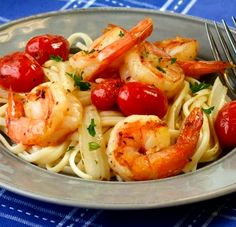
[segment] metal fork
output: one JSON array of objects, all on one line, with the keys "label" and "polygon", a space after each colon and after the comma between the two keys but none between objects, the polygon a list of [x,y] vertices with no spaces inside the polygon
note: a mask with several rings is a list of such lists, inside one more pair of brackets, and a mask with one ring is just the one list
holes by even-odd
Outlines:
[{"label": "metal fork", "polygon": [[[236,42],[234,37],[228,26],[224,20],[222,20],[223,27],[227,38],[227,42],[224,36],[222,30],[216,22],[214,22],[214,26],[216,31],[217,37],[217,41],[214,37],[209,27],[209,23],[205,23],[205,27],[206,29],[207,35],[211,48],[215,60],[224,60],[224,58],[222,57],[220,49],[222,49],[225,56],[228,61],[235,65],[236,63]],[[231,69],[226,70],[224,74],[223,73],[223,78],[221,78],[228,88],[230,92],[233,99],[236,99],[236,68],[234,67]],[[235,27],[236,27],[236,21],[235,17],[232,17],[233,22]],[[220,43],[220,45],[218,44],[216,43]]]}]

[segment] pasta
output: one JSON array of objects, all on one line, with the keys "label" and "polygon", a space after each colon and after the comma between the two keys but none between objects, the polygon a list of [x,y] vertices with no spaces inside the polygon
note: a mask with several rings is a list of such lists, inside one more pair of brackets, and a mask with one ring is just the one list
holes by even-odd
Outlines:
[{"label": "pasta", "polygon": [[[93,104],[91,98],[91,91],[94,86],[103,79],[96,78],[96,82],[90,82],[91,88],[85,91],[79,89],[71,75],[75,73],[79,74],[82,71],[75,70],[72,60],[62,61],[48,60],[43,64],[43,69],[46,79],[50,83],[60,83],[66,92],[79,102],[82,107],[83,116],[77,127],[58,144],[51,144],[44,146],[34,145],[30,146],[19,143],[10,143],[5,136],[0,135],[0,141],[8,150],[25,160],[53,172],[60,173],[71,174],[85,179],[94,180],[112,180],[117,173],[113,172],[109,165],[108,158],[105,151],[108,144],[113,127],[119,122],[124,121],[125,117],[123,113],[118,109],[104,110],[99,110]],[[166,122],[169,131],[171,144],[175,143],[186,119],[195,107],[199,107],[205,110],[209,110],[213,107],[210,114],[203,113],[203,123],[198,141],[193,155],[190,162],[185,165],[183,172],[195,171],[200,163],[210,162],[218,158],[222,149],[214,130],[214,123],[217,113],[227,101],[227,90],[217,77],[212,86],[193,92],[191,88],[192,84],[201,84],[200,80],[185,76],[183,79],[183,86],[180,88],[176,88],[177,95],[172,96],[167,113],[163,120]],[[85,52],[91,51],[90,46],[93,45],[93,41],[87,34],[78,32],[71,35],[68,39],[70,47],[74,46]],[[7,127],[5,119],[8,102],[8,91],[0,87],[0,130],[7,135]],[[127,65],[121,69],[126,72],[129,63],[127,58]],[[96,130],[96,134],[88,133],[88,129]],[[118,175],[116,179],[121,179]],[[152,56],[153,61],[156,59]]]}]

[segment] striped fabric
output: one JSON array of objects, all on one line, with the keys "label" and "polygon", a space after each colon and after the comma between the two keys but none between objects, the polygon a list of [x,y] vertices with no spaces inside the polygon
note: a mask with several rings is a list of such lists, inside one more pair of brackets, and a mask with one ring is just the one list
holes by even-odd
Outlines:
[{"label": "striped fabric", "polygon": [[5,1],[1,0],[0,15],[0,23],[5,23],[15,19],[39,13],[58,10],[64,10],[74,8],[104,7],[116,7],[137,8],[158,9],[162,11],[168,10],[168,11],[196,16],[211,19],[218,21],[221,19],[225,19],[228,23],[232,25],[232,20],[231,22],[230,16],[235,15],[236,4],[236,0],[226,0],[222,1],[206,0],[147,0],[143,1],[139,0],[43,0],[39,1],[33,0],[9,0]]},{"label": "striped fabric", "polygon": [[[101,226],[161,226],[187,226],[191,227],[198,226],[236,226],[236,196],[233,194],[213,200],[192,205],[161,209],[130,211],[121,211],[96,210],[57,205],[39,201],[24,197],[10,192],[4,189],[0,189],[0,226],[71,226],[84,226],[82,227],[92,226],[96,227]],[[225,19],[228,23],[232,25],[230,18],[231,15],[235,15],[236,9],[236,0],[225,0],[223,1],[205,0],[126,0],[39,0],[0,0],[0,25],[16,19],[40,13],[58,10],[65,10],[73,8],[106,7],[125,7],[129,8],[133,7],[137,8],[158,9],[162,11],[168,11],[197,16],[215,20]]]}]

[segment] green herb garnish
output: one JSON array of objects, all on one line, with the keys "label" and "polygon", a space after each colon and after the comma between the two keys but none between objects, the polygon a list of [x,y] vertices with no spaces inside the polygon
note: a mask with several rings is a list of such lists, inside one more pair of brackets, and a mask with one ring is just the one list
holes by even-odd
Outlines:
[{"label": "green herb garnish", "polygon": [[201,90],[208,88],[210,85],[211,87],[211,85],[204,82],[199,83],[195,82],[194,84],[190,83],[190,88],[193,94],[194,93],[195,93]]},{"label": "green herb garnish", "polygon": [[62,62],[63,60],[63,58],[59,56],[51,55],[50,54],[50,58],[49,56],[50,60],[53,60],[57,62]]},{"label": "green herb garnish", "polygon": [[70,146],[67,148],[67,152],[68,152],[74,149],[74,146]]},{"label": "green herb garnish", "polygon": [[142,56],[144,57],[148,57],[149,56],[149,52],[145,49],[146,50],[142,51]]},{"label": "green herb garnish", "polygon": [[74,80],[74,85],[80,88],[81,91],[85,91],[90,89],[91,85],[89,82],[87,82],[83,81],[82,74],[83,76],[83,71],[82,71],[80,76],[76,75],[78,74],[72,73],[65,73],[69,76]]},{"label": "green herb garnish", "polygon": [[95,129],[96,125],[94,119],[91,119],[91,121],[89,127],[87,129],[90,135],[93,137],[97,134],[96,133]]},{"label": "green herb garnish", "polygon": [[206,113],[207,114],[211,114],[214,109],[214,106],[211,107],[206,109],[202,108],[202,111]]},{"label": "green herb garnish", "polygon": [[90,54],[95,52],[95,49],[93,49],[89,51],[85,50],[82,51],[86,54]]},{"label": "green herb garnish", "polygon": [[162,67],[158,66],[156,68],[160,71],[164,73],[166,73],[166,72]]},{"label": "green herb garnish", "polygon": [[171,64],[177,63],[176,62],[177,58],[171,58]]},{"label": "green herb garnish", "polygon": [[120,31],[119,34],[120,37],[123,37],[124,36],[124,32]]},{"label": "green herb garnish", "polygon": [[98,143],[94,142],[89,142],[88,146],[89,144],[89,150],[91,151],[96,150],[101,147],[100,146]]},{"label": "green herb garnish", "polygon": [[162,61],[163,57],[161,57],[158,59],[159,63]]}]

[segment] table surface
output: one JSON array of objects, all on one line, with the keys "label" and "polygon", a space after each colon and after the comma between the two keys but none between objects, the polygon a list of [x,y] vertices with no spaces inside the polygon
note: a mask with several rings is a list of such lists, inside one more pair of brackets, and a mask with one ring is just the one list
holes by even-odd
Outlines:
[{"label": "table surface", "polygon": [[[236,226],[236,193],[208,201],[178,207],[158,209],[129,211],[99,210],[88,209],[66,206],[57,205],[36,200],[24,197],[0,188],[0,225],[11,226],[102,226],[190,226]],[[230,25],[232,25],[231,16],[235,16],[236,8],[236,0],[147,0],[143,1],[139,0],[64,0],[43,0],[39,1],[33,0],[8,0],[6,1],[0,0],[0,24],[4,24],[16,19],[40,13],[58,10],[65,10],[75,8],[104,7],[117,7],[157,9],[157,10],[168,11],[196,16],[213,20],[219,21],[223,19]]]}]

